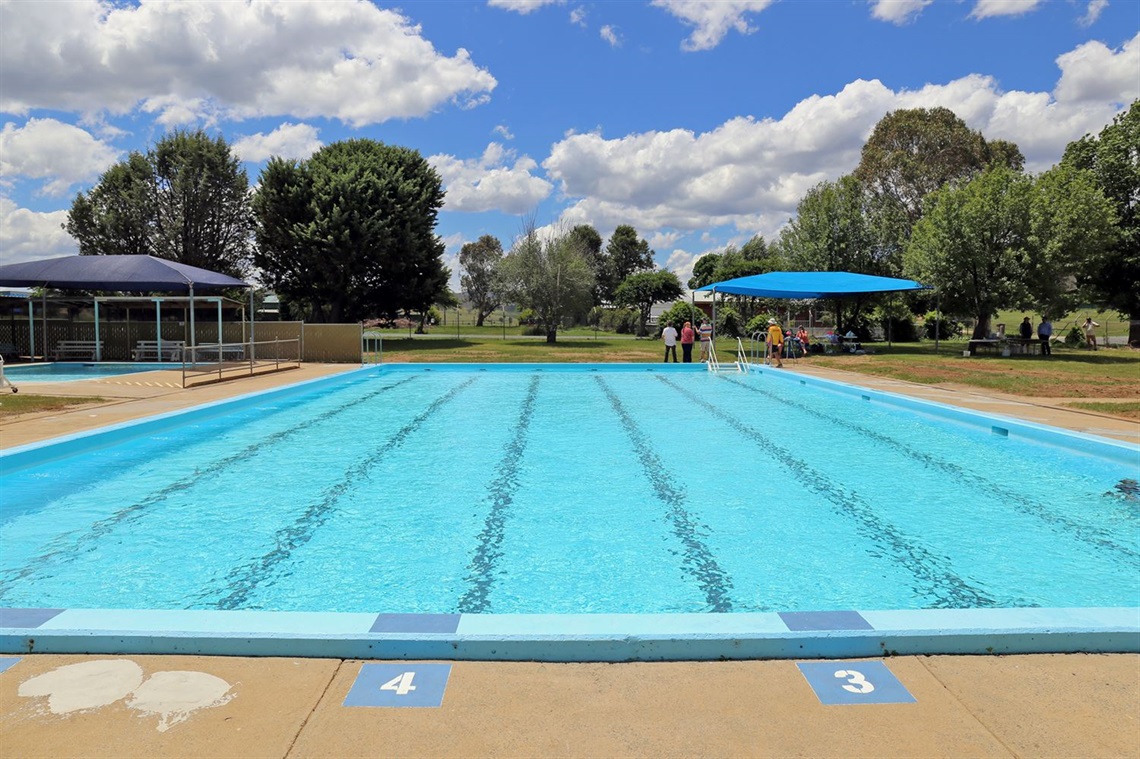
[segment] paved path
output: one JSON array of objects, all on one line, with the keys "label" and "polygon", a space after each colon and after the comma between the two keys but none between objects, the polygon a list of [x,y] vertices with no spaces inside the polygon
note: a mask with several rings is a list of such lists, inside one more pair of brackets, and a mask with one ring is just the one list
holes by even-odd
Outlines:
[{"label": "paved path", "polygon": [[[480,757],[641,756],[664,757],[1140,757],[1140,655],[921,656],[880,659],[914,699],[914,703],[823,705],[794,661],[598,664],[454,662],[439,708],[380,708],[342,705],[364,663],[343,660],[157,656],[24,655],[0,674],[0,757]],[[306,366],[297,371],[188,390],[168,387],[160,376],[130,384],[74,383],[52,392],[103,396],[105,403],[64,413],[44,414],[0,425],[1,448],[198,404],[351,368]],[[1129,440],[1140,439],[1137,423],[1059,408],[1048,401],[1003,397],[957,388],[938,388],[819,369],[803,362],[793,371],[845,380],[937,401]],[[856,672],[860,662],[834,662],[834,667]]]}]

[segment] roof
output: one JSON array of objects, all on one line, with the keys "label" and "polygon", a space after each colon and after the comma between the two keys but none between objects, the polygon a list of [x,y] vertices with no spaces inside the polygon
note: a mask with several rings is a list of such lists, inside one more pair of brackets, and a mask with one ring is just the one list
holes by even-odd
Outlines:
[{"label": "roof", "polygon": [[201,290],[251,287],[248,283],[227,275],[148,255],[74,255],[37,261],[0,265],[0,287],[45,287],[58,289],[125,291],[188,292],[192,289]]},{"label": "roof", "polygon": [[927,289],[923,284],[910,280],[867,275],[848,272],[770,272],[765,274],[748,276],[711,284],[699,289],[722,293],[772,298],[801,299],[830,298],[882,292],[908,291]]}]

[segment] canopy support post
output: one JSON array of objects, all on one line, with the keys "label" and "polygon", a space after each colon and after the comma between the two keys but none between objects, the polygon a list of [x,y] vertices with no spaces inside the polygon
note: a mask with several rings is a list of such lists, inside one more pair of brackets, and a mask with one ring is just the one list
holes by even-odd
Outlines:
[{"label": "canopy support post", "polygon": [[153,302],[155,303],[156,311],[156,343],[159,354],[161,356],[162,343],[161,322],[161,298],[152,298]]},{"label": "canopy support post", "polygon": [[[189,286],[189,307],[190,311],[189,318],[191,356],[196,360],[196,337],[195,314],[194,291],[192,282]],[[183,356],[183,363],[185,360],[185,356]]]},{"label": "canopy support post", "polygon": [[34,305],[34,298],[28,298],[29,338],[29,358],[34,361],[35,357],[35,338]]},{"label": "canopy support post", "polygon": [[47,323],[46,294],[46,288],[41,294],[41,321],[42,333],[41,337],[42,357],[45,362],[48,358],[47,339],[47,334],[48,330]]},{"label": "canopy support post", "polygon": [[99,304],[100,303],[99,298],[94,298],[94,319],[95,339],[96,343],[95,348],[95,358],[96,362],[102,362],[102,354],[100,336],[100,322],[99,315],[100,311]]},{"label": "canopy support post", "polygon": [[936,291],[936,307],[935,311],[936,315],[935,344],[935,349],[936,353],[939,352],[940,322],[939,295]]}]

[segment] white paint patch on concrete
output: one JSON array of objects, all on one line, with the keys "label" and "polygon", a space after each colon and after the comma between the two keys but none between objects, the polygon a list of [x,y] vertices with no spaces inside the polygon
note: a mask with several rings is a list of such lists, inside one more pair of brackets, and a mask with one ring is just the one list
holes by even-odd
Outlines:
[{"label": "white paint patch on concrete", "polygon": [[128,695],[142,684],[143,671],[135,662],[127,660],[99,660],[63,666],[25,681],[19,686],[18,695],[28,697],[47,696],[49,710],[55,714],[64,714],[80,710],[106,706]]},{"label": "white paint patch on concrete", "polygon": [[185,720],[193,711],[225,705],[233,698],[233,694],[227,695],[232,685],[222,679],[204,672],[186,671],[164,671],[156,673],[134,691],[134,695],[127,703],[128,707],[150,714],[160,715],[159,731],[164,732],[174,725]]}]

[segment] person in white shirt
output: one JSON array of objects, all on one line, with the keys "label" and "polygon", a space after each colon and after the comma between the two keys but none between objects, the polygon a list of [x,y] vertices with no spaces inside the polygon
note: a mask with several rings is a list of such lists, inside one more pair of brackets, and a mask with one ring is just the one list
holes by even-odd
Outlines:
[{"label": "person in white shirt", "polygon": [[1093,350],[1097,350],[1097,341],[1095,329],[1096,327],[1100,326],[1098,322],[1093,321],[1091,317],[1087,317],[1083,325],[1083,330],[1085,334],[1087,346]]},{"label": "person in white shirt", "polygon": [[668,363],[671,354],[673,363],[678,363],[676,348],[678,333],[676,329],[671,325],[667,325],[662,331],[662,337],[664,341],[665,349],[665,355],[664,362]]}]

